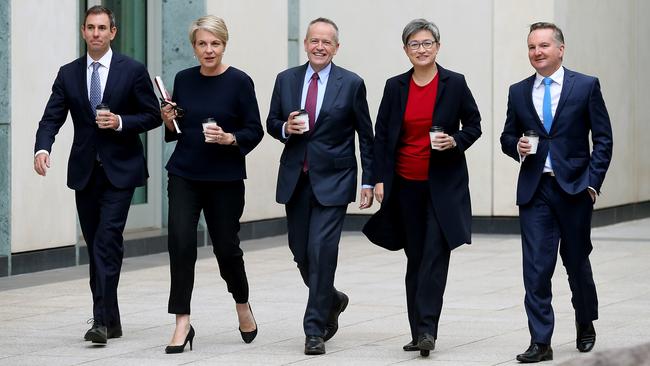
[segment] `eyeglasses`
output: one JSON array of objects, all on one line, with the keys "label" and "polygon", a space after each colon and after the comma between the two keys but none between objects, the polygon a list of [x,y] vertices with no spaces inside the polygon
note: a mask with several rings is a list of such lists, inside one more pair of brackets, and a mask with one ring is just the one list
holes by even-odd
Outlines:
[{"label": "eyeglasses", "polygon": [[421,42],[417,41],[412,41],[407,44],[408,48],[413,51],[417,51],[420,47],[421,46],[425,49],[431,49],[435,43],[438,43],[436,41],[430,40],[425,40]]}]

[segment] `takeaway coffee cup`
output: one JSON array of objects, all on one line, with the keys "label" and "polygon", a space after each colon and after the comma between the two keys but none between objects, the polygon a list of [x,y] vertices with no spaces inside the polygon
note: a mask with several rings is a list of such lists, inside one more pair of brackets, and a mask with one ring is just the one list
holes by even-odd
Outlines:
[{"label": "takeaway coffee cup", "polygon": [[524,133],[524,135],[528,140],[531,147],[529,154],[536,154],[538,146],[539,141],[539,137],[537,133],[533,130],[529,130]]},{"label": "takeaway coffee cup", "polygon": [[303,109],[302,109],[298,111],[300,112],[299,113],[295,118],[295,119],[302,122],[304,127],[303,128],[303,132],[308,132],[309,130],[309,116],[307,111]]},{"label": "takeaway coffee cup", "polygon": [[[215,119],[213,118],[205,118],[202,123],[203,133],[205,134],[207,126],[217,126],[217,123]],[[205,138],[205,142],[212,142],[214,141],[213,139],[209,139],[206,135]]]},{"label": "takeaway coffee cup", "polygon": [[435,144],[433,140],[437,138],[440,135],[444,133],[444,129],[440,126],[431,126],[429,134],[430,134],[430,138],[431,144],[432,149],[440,150],[439,146]]},{"label": "takeaway coffee cup", "polygon": [[96,123],[100,126],[106,126],[107,122],[102,118],[101,123],[99,118],[101,113],[102,114],[110,113],[110,108],[107,104],[103,103],[101,103],[96,106],[96,113],[95,111],[96,119]]}]

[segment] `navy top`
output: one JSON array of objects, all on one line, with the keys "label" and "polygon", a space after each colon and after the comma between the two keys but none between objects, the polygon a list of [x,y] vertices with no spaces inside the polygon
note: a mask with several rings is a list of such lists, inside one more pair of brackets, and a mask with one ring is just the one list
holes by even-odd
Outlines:
[{"label": "navy top", "polygon": [[[200,65],[179,72],[175,78],[172,100],[185,110],[184,118],[177,118],[181,134],[165,129],[165,141],[177,141],[175,149],[166,166],[169,173],[188,179],[206,181],[232,181],[246,178],[245,157],[261,140],[264,133],[261,125],[259,109],[255,94],[253,81],[246,73],[231,66],[222,74],[215,76],[205,76],[200,73]],[[213,118],[224,131],[235,135],[238,146],[221,145],[214,143],[206,143],[202,127],[202,121],[209,116]]]}]

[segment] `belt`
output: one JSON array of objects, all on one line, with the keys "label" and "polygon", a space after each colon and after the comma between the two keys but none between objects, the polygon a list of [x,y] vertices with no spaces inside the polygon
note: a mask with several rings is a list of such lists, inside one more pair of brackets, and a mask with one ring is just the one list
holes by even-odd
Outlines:
[{"label": "belt", "polygon": [[542,175],[546,176],[555,177],[555,176],[554,172],[544,172]]}]

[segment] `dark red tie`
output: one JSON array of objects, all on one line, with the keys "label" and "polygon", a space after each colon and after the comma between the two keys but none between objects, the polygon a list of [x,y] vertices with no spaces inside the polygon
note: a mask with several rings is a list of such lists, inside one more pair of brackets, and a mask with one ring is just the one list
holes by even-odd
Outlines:
[{"label": "dark red tie", "polygon": [[[309,133],[312,134],[315,123],[316,117],[316,111],[318,91],[318,81],[319,77],[317,73],[314,73],[311,78],[306,97],[305,106],[305,110],[307,111],[309,119]],[[305,156],[303,166],[303,171],[306,172],[309,170],[307,158],[307,148],[305,151]]]}]

